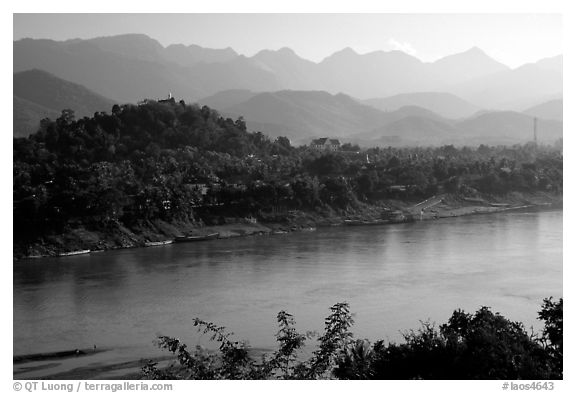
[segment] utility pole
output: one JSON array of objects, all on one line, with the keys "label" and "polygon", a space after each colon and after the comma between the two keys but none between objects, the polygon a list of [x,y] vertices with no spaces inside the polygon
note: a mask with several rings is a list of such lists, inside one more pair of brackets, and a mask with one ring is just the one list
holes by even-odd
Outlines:
[{"label": "utility pole", "polygon": [[535,147],[537,147],[537,128],[538,118],[536,117],[534,117],[533,124],[534,142]]}]

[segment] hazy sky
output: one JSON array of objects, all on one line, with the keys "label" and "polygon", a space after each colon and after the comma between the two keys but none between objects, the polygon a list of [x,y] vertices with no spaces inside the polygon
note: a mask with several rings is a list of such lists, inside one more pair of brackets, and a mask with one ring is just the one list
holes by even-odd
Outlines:
[{"label": "hazy sky", "polygon": [[562,53],[562,19],[560,14],[14,14],[14,40],[26,37],[62,40],[73,38],[87,38],[128,33],[143,33],[157,40],[164,46],[175,43],[192,44],[213,48],[231,47],[241,54],[250,56],[263,49],[278,49],[282,47],[290,47],[300,56],[317,62],[336,51],[349,46],[359,53],[381,50],[400,49],[425,61],[432,61],[447,55],[464,51],[474,46],[478,46],[495,59],[512,67]]}]

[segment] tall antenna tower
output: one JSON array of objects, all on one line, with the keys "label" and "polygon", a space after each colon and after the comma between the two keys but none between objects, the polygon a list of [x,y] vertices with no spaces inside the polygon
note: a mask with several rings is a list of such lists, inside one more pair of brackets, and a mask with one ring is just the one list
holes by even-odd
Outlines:
[{"label": "tall antenna tower", "polygon": [[534,117],[533,121],[533,125],[534,143],[536,147],[537,145],[537,128],[538,118],[536,117]]}]

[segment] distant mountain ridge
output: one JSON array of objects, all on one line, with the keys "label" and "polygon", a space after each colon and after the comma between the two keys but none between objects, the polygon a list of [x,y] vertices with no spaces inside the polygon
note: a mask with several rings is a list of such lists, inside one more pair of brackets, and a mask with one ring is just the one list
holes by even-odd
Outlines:
[{"label": "distant mountain ridge", "polygon": [[289,132],[286,136],[297,139],[322,136],[328,131],[334,136],[342,137],[372,128],[384,121],[386,114],[373,108],[360,104],[350,97],[343,94],[334,95],[321,91],[284,91],[260,93],[244,101],[221,110],[226,113],[245,117],[250,127],[252,122],[263,124],[275,124],[283,126]]},{"label": "distant mountain ridge", "polygon": [[559,121],[563,121],[563,99],[557,99],[549,101],[530,107],[523,111],[525,114],[539,118]]},{"label": "distant mountain ridge", "polygon": [[[236,117],[243,116],[250,130],[262,132],[273,137],[280,136],[288,136],[295,144],[308,143],[315,137],[336,137],[365,146],[381,145],[406,146],[435,146],[445,144],[478,144],[482,143],[501,144],[527,143],[533,139],[533,117],[527,114],[508,111],[487,111],[459,119],[448,119],[430,110],[417,106],[405,106],[386,112],[374,108],[343,94],[334,95],[320,91],[287,91],[256,93],[244,91],[222,92],[199,102],[203,105],[208,103],[217,104],[216,108],[227,116]],[[541,141],[552,142],[562,137],[562,122],[543,119],[539,123],[539,137]]]},{"label": "distant mountain ridge", "polygon": [[[188,101],[194,101],[199,98],[222,90],[233,89],[249,89],[259,91],[277,90],[281,88],[274,75],[253,65],[245,58],[240,56],[226,62],[209,63],[202,61],[190,66],[184,66],[167,60],[162,54],[155,51],[156,45],[142,43],[142,37],[138,37],[136,47],[126,52],[119,50],[125,46],[126,37],[121,35],[116,46],[107,40],[102,41],[82,40],[70,42],[25,39],[14,42],[14,71],[18,72],[33,69],[42,69],[58,77],[81,85],[101,95],[119,102],[135,102],[144,98],[155,98],[165,96],[169,92]],[[143,48],[141,53],[134,53],[135,48]]]},{"label": "distant mountain ridge", "polygon": [[165,48],[155,40],[142,34],[123,35],[82,40],[57,41],[25,39],[14,42],[14,72],[35,68],[42,69],[59,77],[82,85],[99,94],[121,102],[134,102],[142,98],[163,96],[169,92],[188,101],[195,101],[224,90],[239,89],[261,92],[285,90],[322,90],[335,94],[340,92],[361,99],[366,99],[426,91],[453,93],[474,105],[491,109],[509,109],[518,100],[544,101],[538,97],[562,92],[562,57],[547,59],[512,70],[491,58],[478,48],[447,56],[429,64],[401,51],[377,51],[360,55],[350,48],[337,52],[317,63],[301,58],[291,49],[263,50],[251,57],[240,55],[232,49],[209,49],[194,45],[171,45]]},{"label": "distant mountain ridge", "polygon": [[363,103],[384,111],[392,111],[408,105],[418,106],[429,110],[438,114],[444,117],[454,119],[467,117],[477,112],[481,108],[449,93],[427,92],[417,92],[415,93],[407,93],[381,98],[376,98],[364,100]]},{"label": "distant mountain ridge", "polygon": [[[533,140],[533,117],[517,112],[495,111],[457,121],[452,121],[414,116],[405,117],[395,122],[384,125],[368,133],[352,136],[351,141],[366,146],[376,145],[383,146],[437,146],[451,144],[472,146],[481,144],[498,145],[524,144]],[[538,123],[538,140],[545,143],[551,143],[562,137],[563,130],[562,122],[542,119]]]},{"label": "distant mountain ridge", "polygon": [[542,104],[562,96],[562,56],[553,57],[512,69],[492,59],[478,47],[428,63],[400,51],[377,51],[360,55],[348,47],[317,63],[301,58],[291,49],[263,50],[251,57],[240,55],[232,49],[209,49],[194,45],[171,45],[167,47],[141,33],[117,36],[63,41],[25,39],[14,42],[14,132],[27,134],[42,117],[55,115],[65,108],[74,109],[80,117],[101,110],[109,110],[113,102],[134,103],[144,98],[158,99],[171,92],[173,96],[212,107],[231,117],[243,116],[251,130],[263,132],[273,137],[283,135],[303,144],[313,138],[328,136],[371,143],[403,145],[453,143],[523,143],[530,140],[531,122],[535,116],[540,118],[541,141],[562,137],[561,103]]},{"label": "distant mountain ridge", "polygon": [[462,83],[454,85],[446,90],[462,98],[487,109],[507,110],[511,109],[516,110],[525,105],[526,102],[531,102],[543,101],[545,98],[563,92],[563,74],[546,64],[538,63],[527,64],[512,70],[504,71],[491,74]]}]

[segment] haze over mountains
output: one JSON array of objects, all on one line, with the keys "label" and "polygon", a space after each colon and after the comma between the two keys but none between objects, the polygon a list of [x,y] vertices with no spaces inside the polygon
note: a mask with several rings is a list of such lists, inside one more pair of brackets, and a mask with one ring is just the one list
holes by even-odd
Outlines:
[{"label": "haze over mountains", "polygon": [[[264,50],[251,57],[240,55],[231,49],[208,49],[197,46],[172,45],[165,48],[153,39],[141,34],[131,34],[82,40],[78,39],[60,42],[49,40],[25,39],[14,42],[14,73],[35,68],[45,70],[63,79],[78,83],[106,97],[121,102],[133,102],[147,96],[156,96],[162,92],[172,91],[174,95],[192,101],[229,89],[244,89],[258,92],[284,90],[324,90],[334,94],[341,92],[360,99],[384,97],[397,94],[432,91],[454,93],[475,105],[486,106],[486,99],[498,95],[498,102],[512,102],[519,96],[528,99],[562,92],[562,56],[512,69],[496,61],[477,48],[445,57],[432,63],[427,63],[400,51],[378,51],[360,55],[348,47],[317,63],[302,59],[292,49]],[[511,87],[522,89],[509,91]]]},{"label": "haze over mountains", "polygon": [[[562,55],[512,69],[492,59],[478,47],[428,63],[400,51],[359,54],[348,47],[317,63],[301,58],[291,49],[263,50],[251,57],[240,55],[232,49],[209,49],[194,45],[172,45],[165,47],[145,35],[130,34],[84,40],[77,39],[60,42],[49,40],[25,39],[14,42],[14,103],[15,123],[27,123],[26,130],[40,114],[55,116],[65,105],[84,115],[99,110],[110,110],[111,102],[134,103],[144,98],[162,98],[170,92],[179,99],[208,105],[230,115],[243,116],[251,129],[261,131],[272,136],[284,135],[302,143],[319,136],[330,136],[358,140],[358,134],[370,141],[392,141],[399,144],[481,141],[483,135],[507,143],[525,142],[529,131],[524,127],[536,116],[552,120],[539,122],[543,139],[561,137]],[[69,101],[46,98],[31,99],[21,91],[54,91],[69,91]],[[496,115],[490,112],[478,117],[473,114],[484,111],[508,111]],[[24,72],[32,69],[43,70],[42,77]],[[51,86],[48,81],[60,80],[59,87]],[[512,111],[528,111],[518,115]],[[473,124],[483,124],[488,130]],[[17,78],[21,86],[16,90]],[[71,101],[77,101],[75,110]]]},{"label": "haze over mountains", "polygon": [[553,99],[555,100],[548,101],[538,105],[536,105],[527,109],[522,112],[530,116],[546,119],[552,120],[563,121],[563,99]]},{"label": "haze over mountains", "polygon": [[[285,91],[258,93],[237,90],[231,92],[228,98],[225,91],[199,102],[213,107],[226,115],[234,117],[242,116],[246,119],[249,128],[273,136],[284,135],[299,143],[308,143],[311,139],[328,135],[365,146],[377,145],[405,146],[409,145],[478,144],[482,143],[501,144],[525,143],[533,139],[533,115],[511,111],[488,111],[459,119],[450,119],[422,107],[406,105],[391,111],[381,111],[343,94],[332,95],[326,92],[314,91]],[[539,140],[550,142],[562,137],[562,122],[542,117],[538,122]]]},{"label": "haze over mountains", "polygon": [[482,108],[460,98],[453,94],[448,93],[428,92],[421,92],[419,93],[405,93],[383,98],[377,98],[364,100],[363,103],[384,111],[392,111],[400,108],[404,106],[408,106],[412,105],[421,107],[427,109],[447,118],[456,119],[471,116]]}]

